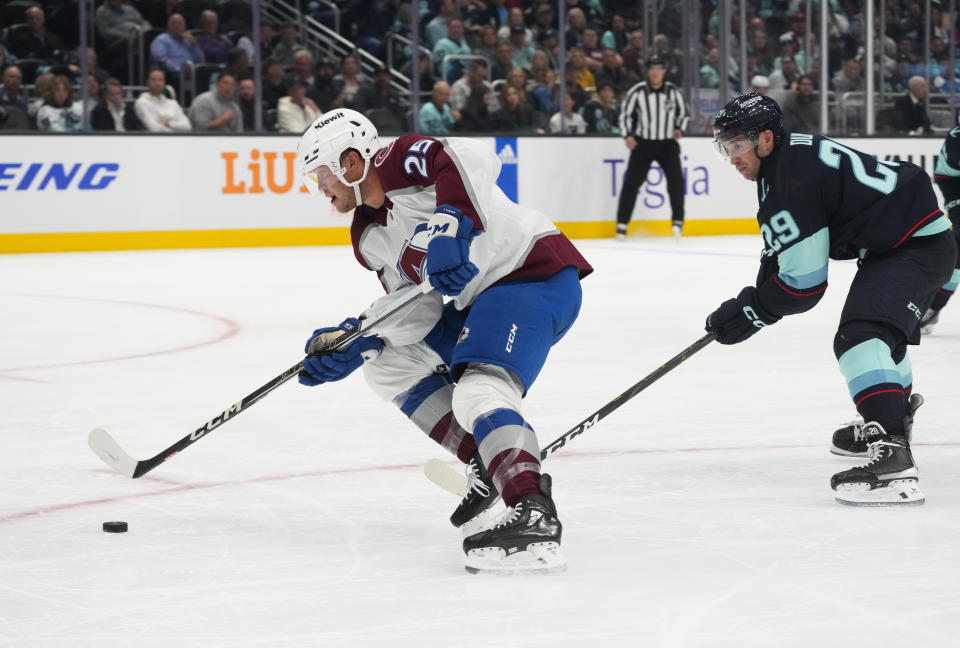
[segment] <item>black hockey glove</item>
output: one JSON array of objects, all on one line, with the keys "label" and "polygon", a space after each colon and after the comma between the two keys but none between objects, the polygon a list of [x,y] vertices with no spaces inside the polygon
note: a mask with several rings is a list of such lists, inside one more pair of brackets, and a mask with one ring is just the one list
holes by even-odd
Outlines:
[{"label": "black hockey glove", "polygon": [[725,301],[706,320],[706,331],[717,333],[717,341],[723,344],[734,344],[744,341],[764,327],[777,322],[781,317],[772,316],[762,308],[757,297],[757,289],[749,285],[742,290],[736,298]]}]

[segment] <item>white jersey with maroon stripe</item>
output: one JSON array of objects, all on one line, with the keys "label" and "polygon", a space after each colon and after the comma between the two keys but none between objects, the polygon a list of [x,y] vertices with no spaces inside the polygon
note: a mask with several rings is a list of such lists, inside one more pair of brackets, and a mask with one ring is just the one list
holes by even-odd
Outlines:
[{"label": "white jersey with maroon stripe", "polygon": [[[495,153],[486,146],[466,138],[436,138],[406,134],[379,151],[372,161],[386,196],[385,207],[376,210],[362,204],[355,212],[351,233],[356,258],[364,267],[376,271],[388,293],[423,281],[426,274],[427,224],[438,205],[452,205],[471,219],[478,233],[470,245],[470,259],[480,272],[454,300],[458,310],[468,307],[483,290],[500,281],[545,278],[566,267],[575,266],[582,277],[593,270],[570,242],[543,213],[512,203],[496,184],[501,165]],[[433,293],[428,304],[390,320],[376,331],[380,337],[395,345],[407,344],[421,340],[439,320],[443,299]]]}]

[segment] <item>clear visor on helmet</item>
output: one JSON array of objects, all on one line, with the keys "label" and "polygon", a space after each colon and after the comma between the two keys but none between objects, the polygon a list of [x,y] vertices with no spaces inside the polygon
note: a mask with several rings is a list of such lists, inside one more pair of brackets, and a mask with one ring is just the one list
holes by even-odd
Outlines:
[{"label": "clear visor on helmet", "polygon": [[340,182],[338,176],[331,171],[329,167],[325,165],[321,165],[311,172],[303,175],[303,181],[309,192],[313,194],[323,194],[328,190]]},{"label": "clear visor on helmet", "polygon": [[714,141],[714,148],[725,158],[738,157],[742,155],[756,147],[759,139],[754,132],[746,134],[740,134],[728,139],[722,139],[719,135]]}]

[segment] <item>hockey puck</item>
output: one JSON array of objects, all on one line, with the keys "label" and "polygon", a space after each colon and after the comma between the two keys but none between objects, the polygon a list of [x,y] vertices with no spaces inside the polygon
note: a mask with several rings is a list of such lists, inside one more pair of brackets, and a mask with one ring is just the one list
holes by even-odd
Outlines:
[{"label": "hockey puck", "polygon": [[108,521],[103,523],[103,531],[110,533],[122,533],[128,531],[128,526],[127,522],[121,521]]}]

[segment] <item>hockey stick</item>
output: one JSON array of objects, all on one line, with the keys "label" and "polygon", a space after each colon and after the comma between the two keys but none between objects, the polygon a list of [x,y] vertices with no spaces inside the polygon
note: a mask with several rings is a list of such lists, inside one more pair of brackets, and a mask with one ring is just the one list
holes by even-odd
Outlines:
[{"label": "hockey stick", "polygon": [[[102,428],[93,429],[89,435],[88,443],[93,452],[109,466],[121,474],[134,479],[142,476],[248,408],[299,373],[303,368],[303,362],[294,365],[172,445],[151,458],[143,460],[136,460],[123,450],[115,440]],[[383,322],[405,307],[433,289],[429,282],[425,280],[420,285],[412,287],[405,291],[395,300],[386,305],[383,312],[361,321],[361,326],[340,336],[327,348],[340,348],[366,333],[373,327]]]},{"label": "hockey stick", "polygon": [[[551,454],[564,447],[567,442],[580,435],[604,418],[705,347],[716,339],[716,333],[712,332],[702,337],[627,390],[587,417],[541,450],[540,459],[544,460]],[[451,466],[437,459],[431,459],[424,466],[424,474],[438,486],[456,495],[463,497],[466,493],[466,478]]]}]

